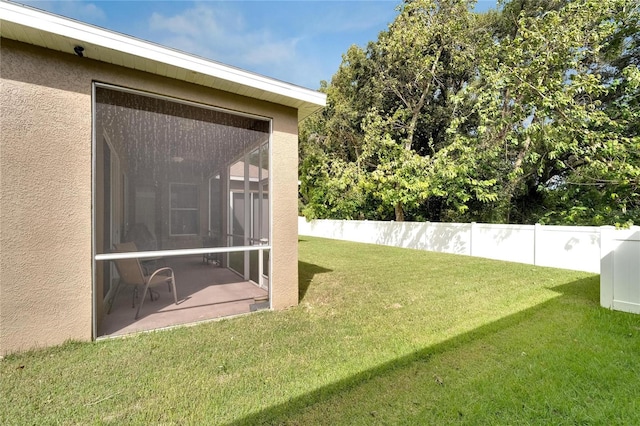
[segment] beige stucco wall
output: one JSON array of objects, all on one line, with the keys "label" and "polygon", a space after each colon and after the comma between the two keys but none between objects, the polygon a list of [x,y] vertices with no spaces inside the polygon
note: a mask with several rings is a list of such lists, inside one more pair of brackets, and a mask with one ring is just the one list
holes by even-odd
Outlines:
[{"label": "beige stucco wall", "polygon": [[[272,206],[273,210],[272,219],[272,246],[273,268],[271,276],[271,305],[275,310],[298,304],[298,255],[298,230],[297,226],[298,202],[298,174],[297,170],[298,156],[297,134],[292,133],[293,127],[283,126],[273,133],[271,177],[273,199]],[[283,277],[287,277],[285,286],[280,282]],[[295,277],[295,284],[289,281]],[[297,122],[295,129],[297,133]]]},{"label": "beige stucco wall", "polygon": [[3,39],[0,46],[0,354],[61,343],[68,339],[87,340],[92,339],[92,236],[91,97],[92,81],[98,81],[273,118],[271,174],[273,268],[271,272],[272,307],[279,309],[298,304],[297,251],[297,110],[103,63]]}]

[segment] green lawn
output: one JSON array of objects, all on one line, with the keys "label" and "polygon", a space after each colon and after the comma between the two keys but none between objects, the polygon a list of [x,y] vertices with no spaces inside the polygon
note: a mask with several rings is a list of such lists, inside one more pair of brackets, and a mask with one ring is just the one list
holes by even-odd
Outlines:
[{"label": "green lawn", "polygon": [[598,307],[599,277],[590,274],[473,258],[303,237],[300,241],[300,306],[280,312],[263,312],[224,321],[96,343],[69,343],[60,347],[6,357],[0,364],[0,424],[294,424],[519,424],[640,424],[640,316],[610,311]]}]

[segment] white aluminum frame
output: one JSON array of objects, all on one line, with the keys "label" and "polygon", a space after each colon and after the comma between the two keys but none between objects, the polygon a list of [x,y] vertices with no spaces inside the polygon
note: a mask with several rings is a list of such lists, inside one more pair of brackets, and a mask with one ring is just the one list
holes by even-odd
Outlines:
[{"label": "white aluminum frame", "polygon": [[[93,81],[92,86],[91,110],[92,116],[92,139],[91,143],[92,155],[92,192],[91,196],[92,214],[91,236],[92,246],[92,337],[94,341],[98,337],[97,322],[97,280],[95,262],[100,261],[106,261],[120,259],[139,259],[159,257],[170,257],[219,253],[258,251],[258,266],[259,286],[263,287],[264,276],[263,271],[263,254],[265,250],[273,251],[271,244],[263,245],[238,246],[215,248],[181,249],[175,250],[163,250],[122,253],[108,253],[100,254],[96,253],[96,195],[97,183],[95,178],[96,174],[96,147],[97,147],[95,118],[96,110],[96,88],[102,88],[142,96],[151,97],[181,104],[264,121],[269,122],[268,142],[268,153],[269,167],[272,163],[273,118],[236,111],[163,95],[156,94],[140,90],[132,89],[101,82]],[[271,241],[273,222],[272,218],[273,210],[273,199],[269,196],[269,241]],[[269,283],[268,290],[269,309],[272,309],[272,289]],[[273,271],[273,254],[269,258],[269,270]],[[268,180],[269,189],[272,189],[272,173],[269,173]],[[271,282],[271,275],[268,280]]]}]

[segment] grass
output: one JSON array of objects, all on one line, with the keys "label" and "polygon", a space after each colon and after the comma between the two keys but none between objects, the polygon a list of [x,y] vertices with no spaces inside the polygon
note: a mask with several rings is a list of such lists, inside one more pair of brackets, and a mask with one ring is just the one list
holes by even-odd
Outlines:
[{"label": "grass", "polygon": [[599,307],[599,277],[591,274],[465,257],[303,237],[299,243],[301,305],[281,312],[261,312],[238,318],[128,338],[91,343],[68,343],[59,347],[9,356],[0,362],[0,424],[294,424],[640,424],[640,316],[606,310]]}]

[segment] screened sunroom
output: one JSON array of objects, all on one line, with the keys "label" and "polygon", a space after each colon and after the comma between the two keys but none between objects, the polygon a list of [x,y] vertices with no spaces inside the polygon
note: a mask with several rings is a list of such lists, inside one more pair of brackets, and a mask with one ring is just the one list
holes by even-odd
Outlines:
[{"label": "screened sunroom", "polygon": [[282,310],[298,304],[297,212],[298,123],[327,104],[325,94],[11,2],[0,2],[0,100],[2,125],[0,167],[5,185],[0,186],[3,208],[0,237],[0,324],[0,355],[75,340],[81,341],[226,317],[263,309]]},{"label": "screened sunroom", "polygon": [[[269,119],[102,84],[94,84],[95,189],[94,230],[96,257],[95,304],[102,304],[102,316],[98,322],[97,336],[127,333],[239,314],[269,307],[270,217],[269,177],[271,124]],[[144,278],[161,269],[173,271],[176,298],[170,285],[151,285],[145,294],[144,283],[128,276],[125,262],[132,266],[135,275],[137,262]]]}]

